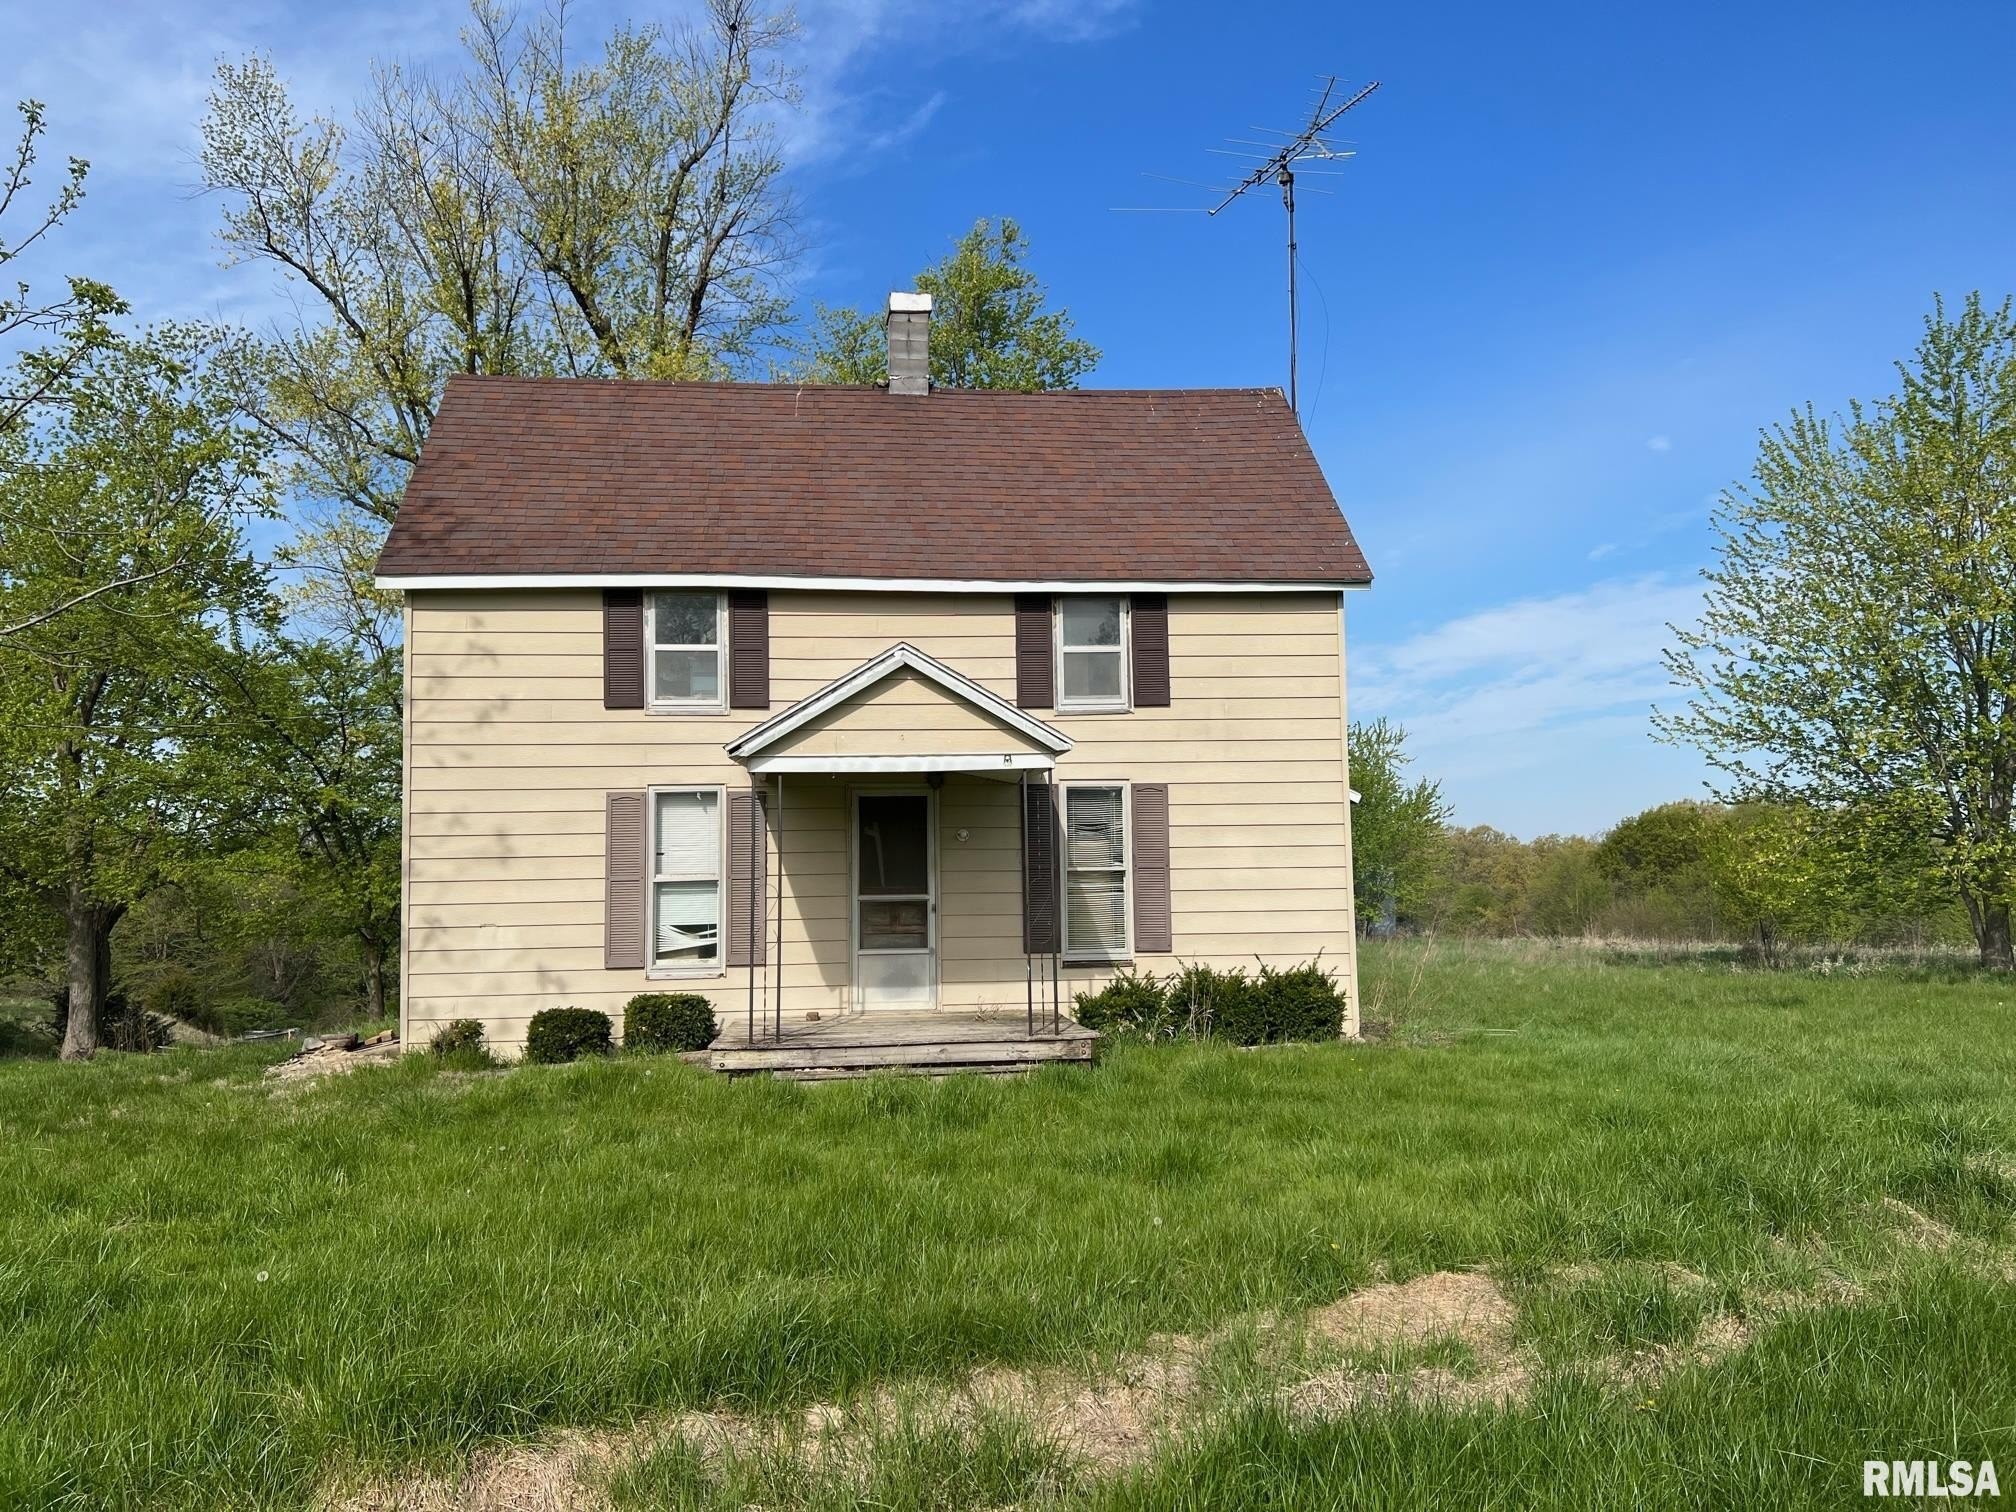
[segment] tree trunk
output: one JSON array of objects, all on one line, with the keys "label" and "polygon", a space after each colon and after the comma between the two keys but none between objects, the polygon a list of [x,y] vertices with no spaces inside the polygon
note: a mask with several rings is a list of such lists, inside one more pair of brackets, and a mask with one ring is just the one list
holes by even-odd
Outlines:
[{"label": "tree trunk", "polygon": [[68,902],[66,963],[67,1015],[61,1058],[67,1061],[89,1060],[99,1048],[99,1025],[109,989],[111,917],[107,911],[84,896],[81,890],[73,887]]},{"label": "tree trunk", "polygon": [[380,942],[368,938],[362,941],[367,988],[367,1017],[374,1021],[385,1018],[387,1008],[386,951]]},{"label": "tree trunk", "polygon": [[2012,943],[2011,908],[2007,902],[1984,901],[1973,911],[1981,964],[1985,970],[2016,971],[2016,943]]}]

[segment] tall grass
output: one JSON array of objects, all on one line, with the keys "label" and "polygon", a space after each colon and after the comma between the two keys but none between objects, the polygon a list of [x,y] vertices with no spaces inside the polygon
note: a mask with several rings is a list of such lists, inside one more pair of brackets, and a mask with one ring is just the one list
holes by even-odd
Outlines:
[{"label": "tall grass", "polygon": [[[1678,1261],[1724,1285],[1784,1279],[1809,1238],[1844,1249],[1873,1242],[1872,1203],[1894,1195],[1978,1240],[2005,1237],[2016,1126],[2011,984],[1641,968],[1591,956],[1394,946],[1366,952],[1367,1003],[1397,1026],[1383,1044],[1243,1051],[1208,1045],[1117,1050],[1091,1071],[1054,1068],[1028,1080],[882,1080],[821,1086],[721,1079],[668,1061],[623,1061],[469,1076],[441,1072],[431,1056],[277,1093],[258,1074],[276,1051],[253,1047],[0,1069],[0,1505],[300,1505],[326,1475],[449,1457],[482,1440],[684,1405],[783,1407],[898,1379],[955,1375],[980,1362],[1072,1361],[1251,1310],[1327,1300],[1372,1276],[1490,1263],[1516,1278],[1580,1259]],[[1923,1337],[1874,1317],[1853,1325],[1895,1378],[1941,1386],[1943,1333],[1980,1323],[2015,1358],[2016,1331],[1955,1280]],[[1349,1429],[1283,1443],[1285,1485],[1341,1486],[1305,1465],[1368,1449]],[[1806,1409],[1778,1374],[1713,1432]],[[1464,1430],[1395,1420],[1376,1428],[1422,1460]],[[1590,1454],[1653,1453],[1636,1423],[1591,1434]],[[1241,1455],[1237,1434],[1196,1472],[1224,1478]],[[1136,1487],[1150,1500],[1175,1496],[1175,1471]],[[1238,1431],[1270,1444],[1290,1428],[1257,1420]],[[1733,1369],[1791,1371],[1784,1353]]]},{"label": "tall grass", "polygon": [[1075,1501],[1102,1509],[1303,1508],[1835,1508],[1861,1504],[1863,1459],[1994,1460],[2003,1476],[2016,1461],[2016,1368],[2008,1286],[1940,1265],[1878,1301],[1793,1316],[1740,1354],[1664,1382],[1653,1394],[1620,1395],[1572,1371],[1545,1379],[1526,1404],[1504,1411],[1385,1407],[1316,1426],[1259,1406],[1142,1472],[1105,1485],[1086,1485]]}]

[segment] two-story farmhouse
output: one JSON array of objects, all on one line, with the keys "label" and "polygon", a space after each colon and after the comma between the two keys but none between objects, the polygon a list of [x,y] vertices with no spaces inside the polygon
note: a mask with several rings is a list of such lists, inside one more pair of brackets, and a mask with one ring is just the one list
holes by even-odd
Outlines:
[{"label": "two-story farmhouse", "polygon": [[402,1034],[410,1045],[453,1018],[475,1018],[507,1050],[539,1009],[573,1004],[611,1012],[642,990],[706,994],[737,1044],[788,1034],[862,1039],[923,1014],[1020,1036],[1116,969],[1326,961],[1356,1001],[1342,593],[1370,575],[1293,414],[1274,389],[1028,393],[931,390],[922,374],[928,298],[892,296],[892,380],[878,388],[454,378],[379,564],[380,584],[405,592],[408,664]]}]

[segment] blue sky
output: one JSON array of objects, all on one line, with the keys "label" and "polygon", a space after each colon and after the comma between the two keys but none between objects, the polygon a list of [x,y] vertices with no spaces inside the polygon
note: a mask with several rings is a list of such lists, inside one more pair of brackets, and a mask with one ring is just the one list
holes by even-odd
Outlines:
[{"label": "blue sky", "polygon": [[[1341,130],[1360,154],[1302,202],[1305,425],[1380,579],[1350,604],[1354,713],[1404,721],[1424,772],[1441,777],[1461,819],[1518,832],[1596,831],[1637,807],[1701,791],[1702,763],[1648,738],[1666,622],[1693,612],[1713,495],[1747,471],[1758,429],[1809,398],[1825,408],[1886,392],[1934,291],[2016,290],[2016,8],[1998,0],[1898,4],[1243,6],[1120,0],[801,0],[806,109],[787,125],[809,254],[795,284],[802,299],[875,304],[980,215],[1013,214],[1033,236],[1037,269],[1106,355],[1092,382],[1112,386],[1279,384],[1286,379],[1281,211],[1268,191],[1222,216],[1117,214],[1110,207],[1199,205],[1203,194],[1143,174],[1208,181],[1233,164],[1206,149],[1299,118],[1321,70],[1385,85]],[[61,248],[61,266],[111,280],[146,317],[203,315],[261,323],[287,307],[266,271],[218,267],[213,203],[193,195],[195,126],[214,59],[265,49],[310,103],[341,110],[376,56],[439,61],[454,51],[460,0],[163,0],[72,9],[14,4],[0,11],[0,83],[49,103],[54,147],[93,159],[92,194]],[[577,0],[575,15],[594,31],[616,16],[677,18],[682,7]]]}]

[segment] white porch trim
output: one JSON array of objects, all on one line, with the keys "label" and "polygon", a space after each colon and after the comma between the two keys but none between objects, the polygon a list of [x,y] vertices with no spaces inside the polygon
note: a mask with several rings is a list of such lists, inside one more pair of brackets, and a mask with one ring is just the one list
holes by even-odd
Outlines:
[{"label": "white porch trim", "polygon": [[[1074,743],[1058,729],[1027,714],[970,678],[906,642],[900,642],[746,732],[724,747],[730,756],[760,770],[749,758],[895,672],[908,668],[1056,755],[1070,751]],[[969,767],[878,768],[882,770],[952,770],[996,767],[1023,753],[989,753],[962,757],[802,757],[795,760],[826,764],[791,767],[769,766],[767,770],[846,770],[832,763],[862,760],[959,759]]]},{"label": "white porch trim", "polygon": [[1008,775],[1025,770],[1055,770],[1055,758],[1039,753],[969,753],[940,755],[756,756],[746,760],[747,769],[754,774],[784,773],[887,774],[946,772]]}]

